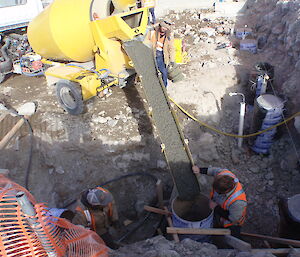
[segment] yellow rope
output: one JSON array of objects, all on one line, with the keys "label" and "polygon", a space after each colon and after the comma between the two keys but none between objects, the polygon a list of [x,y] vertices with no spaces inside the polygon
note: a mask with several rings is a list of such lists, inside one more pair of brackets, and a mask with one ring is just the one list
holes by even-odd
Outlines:
[{"label": "yellow rope", "polygon": [[170,101],[174,103],[183,113],[192,119],[197,122],[201,125],[220,134],[231,137],[242,138],[246,138],[256,136],[265,132],[272,129],[284,124],[296,117],[300,115],[300,112],[298,112],[293,115],[287,119],[273,126],[263,130],[251,134],[245,135],[240,136],[235,134],[227,133],[213,127],[199,120],[187,111],[181,106],[177,103],[170,97],[169,96]]}]

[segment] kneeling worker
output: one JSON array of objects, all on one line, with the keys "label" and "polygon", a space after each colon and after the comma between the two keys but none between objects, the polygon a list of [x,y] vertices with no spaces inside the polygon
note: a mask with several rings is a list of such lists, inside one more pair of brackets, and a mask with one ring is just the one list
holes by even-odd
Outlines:
[{"label": "kneeling worker", "polygon": [[118,225],[118,215],[114,200],[112,194],[108,190],[98,187],[93,189],[89,189],[85,191],[81,194],[81,197],[78,201],[76,209],[75,216],[73,219],[73,223],[77,225],[81,225],[89,228],[97,233],[101,237],[108,247],[116,250],[117,246],[114,242],[113,239],[108,230],[110,226]]},{"label": "kneeling worker", "polygon": [[214,209],[215,219],[215,226],[218,227],[229,228],[233,236],[240,237],[240,233],[241,227],[244,223],[246,217],[246,213],[247,203],[246,195],[241,184],[236,176],[231,172],[225,169],[217,168],[209,167],[211,168],[200,168],[196,165],[191,168],[195,174],[206,174],[214,177],[214,179],[210,196],[210,208]]}]

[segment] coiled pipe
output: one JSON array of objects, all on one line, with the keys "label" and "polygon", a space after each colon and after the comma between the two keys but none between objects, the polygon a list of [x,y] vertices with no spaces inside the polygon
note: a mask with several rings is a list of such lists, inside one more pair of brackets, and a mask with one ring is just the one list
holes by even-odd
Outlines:
[{"label": "coiled pipe", "polygon": [[7,73],[12,70],[13,65],[12,61],[9,57],[7,52],[11,42],[10,39],[6,38],[3,40],[5,43],[0,50],[1,54],[4,59],[4,61],[0,63],[0,73]]}]

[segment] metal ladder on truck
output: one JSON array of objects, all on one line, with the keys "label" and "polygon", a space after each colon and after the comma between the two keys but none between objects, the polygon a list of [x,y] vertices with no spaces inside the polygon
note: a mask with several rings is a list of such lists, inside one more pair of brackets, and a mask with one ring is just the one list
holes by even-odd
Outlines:
[{"label": "metal ladder on truck", "polygon": [[191,168],[193,163],[191,154],[185,142],[184,137],[176,117],[170,105],[167,93],[161,79],[158,75],[152,48],[150,48],[142,42],[138,40],[133,40],[124,42],[124,49],[133,62],[137,74],[141,76],[142,83],[148,103],[151,107],[152,117],[159,133],[162,144],[162,148],[168,164],[178,193],[178,197],[183,200],[190,200],[200,193],[200,188],[196,177],[193,173]]}]

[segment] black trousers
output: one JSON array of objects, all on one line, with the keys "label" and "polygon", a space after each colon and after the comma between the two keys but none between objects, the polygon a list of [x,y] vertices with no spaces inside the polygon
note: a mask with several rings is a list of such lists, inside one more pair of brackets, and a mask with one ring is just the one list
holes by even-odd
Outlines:
[{"label": "black trousers", "polygon": [[109,232],[105,232],[107,233],[103,234],[100,236],[105,243],[108,247],[115,250],[116,249],[118,249],[118,246],[114,241],[112,237]]},{"label": "black trousers", "polygon": [[[226,227],[231,230],[231,235],[237,238],[241,239],[241,226],[237,225],[232,225],[234,226]],[[221,221],[220,221],[222,216],[215,212],[214,213],[214,219],[213,223],[214,228],[225,228],[222,225]]]}]

